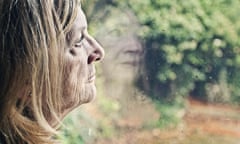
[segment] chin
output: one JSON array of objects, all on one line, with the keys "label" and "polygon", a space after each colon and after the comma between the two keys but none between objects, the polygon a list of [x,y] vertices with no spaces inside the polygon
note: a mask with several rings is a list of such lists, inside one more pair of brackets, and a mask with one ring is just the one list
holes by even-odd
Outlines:
[{"label": "chin", "polygon": [[65,97],[65,104],[62,108],[62,112],[64,116],[71,112],[73,110],[79,107],[80,105],[88,103],[94,100],[96,96],[97,93],[95,83],[94,85],[94,81],[93,83],[89,83],[85,84],[82,88],[79,88],[78,93],[71,93],[73,90],[69,93],[67,97]]},{"label": "chin", "polygon": [[97,94],[97,92],[96,87],[94,83],[91,83],[86,86],[86,90],[84,96],[82,97],[86,97],[83,99],[83,103],[88,103],[94,100]]},{"label": "chin", "polygon": [[87,83],[83,89],[79,91],[79,94],[75,94],[76,97],[74,98],[72,102],[74,102],[71,104],[75,105],[72,107],[77,107],[81,105],[82,104],[88,103],[94,100],[96,96],[97,93],[95,84],[93,83],[88,83],[88,85]]}]

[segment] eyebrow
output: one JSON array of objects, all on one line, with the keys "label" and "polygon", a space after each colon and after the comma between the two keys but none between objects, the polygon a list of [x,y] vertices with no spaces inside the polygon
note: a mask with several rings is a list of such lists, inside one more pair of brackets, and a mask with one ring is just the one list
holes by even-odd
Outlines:
[{"label": "eyebrow", "polygon": [[87,29],[87,26],[84,26],[77,28],[77,32],[79,29],[81,32],[86,29]]}]

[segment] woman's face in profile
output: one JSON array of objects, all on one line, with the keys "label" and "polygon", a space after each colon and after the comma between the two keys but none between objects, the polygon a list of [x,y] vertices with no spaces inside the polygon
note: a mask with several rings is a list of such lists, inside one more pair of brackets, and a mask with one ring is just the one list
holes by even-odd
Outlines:
[{"label": "woman's face in profile", "polygon": [[95,69],[94,62],[102,59],[104,55],[104,50],[100,45],[93,37],[88,34],[86,17],[81,8],[79,6],[77,15],[70,32],[66,35],[67,43],[65,50],[64,57],[66,64],[64,70],[64,94],[63,96],[65,104],[62,108],[64,114],[70,111],[81,104],[86,103],[92,100],[96,96],[95,77],[96,72]]}]

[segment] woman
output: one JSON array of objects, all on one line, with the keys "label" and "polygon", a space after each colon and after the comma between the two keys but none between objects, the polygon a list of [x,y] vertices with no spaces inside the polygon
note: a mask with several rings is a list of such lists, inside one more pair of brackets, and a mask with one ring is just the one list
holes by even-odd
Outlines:
[{"label": "woman", "polygon": [[15,144],[43,144],[54,143],[53,137],[62,118],[72,110],[82,104],[91,101],[96,94],[95,83],[94,85],[95,75],[94,62],[102,59],[104,55],[102,47],[88,34],[86,18],[80,6],[80,1],[74,0],[0,0],[0,139],[0,143]]}]

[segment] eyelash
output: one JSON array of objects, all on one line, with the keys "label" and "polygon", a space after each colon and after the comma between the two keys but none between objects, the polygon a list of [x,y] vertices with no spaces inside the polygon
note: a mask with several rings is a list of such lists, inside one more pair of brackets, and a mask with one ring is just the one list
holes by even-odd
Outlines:
[{"label": "eyelash", "polygon": [[80,39],[73,45],[76,47],[81,47],[82,46],[83,38],[84,40],[84,35],[82,35]]}]

